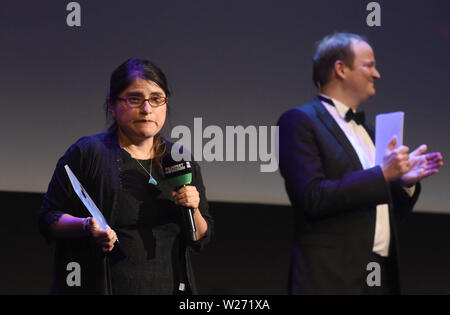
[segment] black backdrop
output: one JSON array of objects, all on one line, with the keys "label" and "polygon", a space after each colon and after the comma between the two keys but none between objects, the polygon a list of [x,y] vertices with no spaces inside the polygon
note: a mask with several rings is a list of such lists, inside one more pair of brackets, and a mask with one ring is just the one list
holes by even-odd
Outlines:
[{"label": "black backdrop", "polygon": [[[164,134],[170,138],[171,128],[181,125],[188,126],[193,134],[194,117],[203,118],[203,129],[214,124],[224,131],[226,126],[273,126],[284,111],[311,100],[317,94],[311,78],[313,45],[322,37],[335,31],[353,32],[366,36],[374,48],[377,65],[382,77],[376,84],[377,96],[361,106],[372,123],[376,114],[397,111],[405,111],[404,143],[413,149],[425,142],[431,151],[441,151],[444,157],[450,156],[449,92],[450,80],[450,0],[404,1],[381,0],[381,27],[369,27],[366,22],[368,0],[96,0],[78,0],[81,7],[81,27],[68,27],[66,21],[68,0],[50,0],[28,1],[2,0],[0,7],[0,94],[1,118],[0,129],[0,191],[45,192],[58,159],[72,143],[81,137],[103,131],[106,127],[103,106],[107,92],[110,73],[121,63],[131,57],[151,59],[165,71],[172,91],[170,121],[166,123]],[[206,162],[200,162],[209,200],[217,201],[275,204],[289,204],[279,172],[260,173],[260,162]],[[447,188],[450,178],[450,168],[442,167],[438,175],[424,181],[423,188],[417,207],[425,211],[450,213],[450,195]]]},{"label": "black backdrop", "polygon": [[[211,212],[216,222],[215,234],[210,245],[201,253],[193,257],[194,270],[200,294],[211,294],[278,295],[287,294],[287,284],[292,230],[291,225],[292,211],[290,207],[252,204],[222,203],[210,202]],[[52,260],[52,248],[37,232],[36,213],[44,195],[0,192],[3,214],[0,223],[0,238],[2,242],[2,254],[0,262],[0,294],[49,294]],[[450,241],[448,235],[450,228],[450,216],[441,214],[413,213],[401,223],[400,230],[402,285],[403,292],[407,294],[450,294],[450,274],[447,269],[450,264]]]}]

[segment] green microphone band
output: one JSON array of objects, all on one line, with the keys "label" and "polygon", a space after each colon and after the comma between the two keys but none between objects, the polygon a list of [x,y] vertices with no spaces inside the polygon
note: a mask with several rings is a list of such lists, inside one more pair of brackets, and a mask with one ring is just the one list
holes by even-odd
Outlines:
[{"label": "green microphone band", "polygon": [[192,181],[192,173],[187,173],[189,174],[186,174],[167,179],[169,180],[168,181],[169,185],[173,187],[181,187],[181,186],[190,184]]}]

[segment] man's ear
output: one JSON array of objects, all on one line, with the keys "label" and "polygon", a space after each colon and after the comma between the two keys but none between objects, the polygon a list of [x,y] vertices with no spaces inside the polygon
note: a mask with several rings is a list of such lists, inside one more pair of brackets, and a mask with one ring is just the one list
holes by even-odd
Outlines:
[{"label": "man's ear", "polygon": [[348,70],[348,68],[343,61],[339,60],[337,60],[334,65],[334,73],[337,78],[341,79],[345,79],[346,73]]}]

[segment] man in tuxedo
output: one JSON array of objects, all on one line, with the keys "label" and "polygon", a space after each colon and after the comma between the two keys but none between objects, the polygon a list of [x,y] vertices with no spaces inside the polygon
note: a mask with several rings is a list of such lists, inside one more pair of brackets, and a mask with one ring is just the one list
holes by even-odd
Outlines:
[{"label": "man in tuxedo", "polygon": [[438,153],[425,154],[427,148],[424,144],[410,154],[407,146],[398,146],[395,138],[389,143],[382,163],[375,166],[374,130],[365,122],[363,113],[356,111],[361,103],[375,95],[374,81],[381,78],[377,70],[373,50],[366,40],[356,34],[336,33],[323,38],[317,46],[313,61],[313,80],[320,94],[310,103],[297,107],[286,112],[279,118],[280,142],[280,170],[285,182],[287,192],[294,209],[295,234],[292,255],[290,275],[290,293],[295,294],[396,294],[400,292],[398,272],[398,245],[395,224],[398,217],[411,211],[420,193],[420,180],[437,172],[442,163],[442,156]]}]

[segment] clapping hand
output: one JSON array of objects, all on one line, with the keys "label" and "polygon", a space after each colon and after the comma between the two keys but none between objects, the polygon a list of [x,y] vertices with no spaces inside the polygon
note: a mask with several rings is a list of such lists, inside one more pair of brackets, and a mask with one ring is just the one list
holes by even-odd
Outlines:
[{"label": "clapping hand", "polygon": [[429,153],[425,154],[427,150],[427,145],[422,145],[409,155],[410,170],[401,177],[401,181],[403,186],[411,187],[423,179],[434,174],[438,173],[440,167],[443,166],[443,159],[442,155],[438,152]]}]

